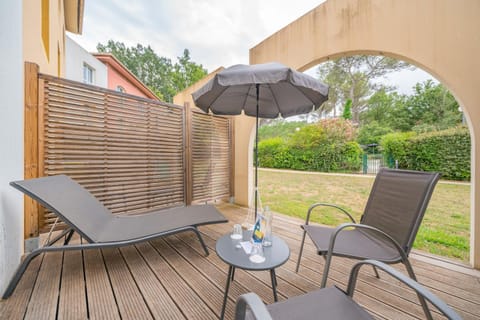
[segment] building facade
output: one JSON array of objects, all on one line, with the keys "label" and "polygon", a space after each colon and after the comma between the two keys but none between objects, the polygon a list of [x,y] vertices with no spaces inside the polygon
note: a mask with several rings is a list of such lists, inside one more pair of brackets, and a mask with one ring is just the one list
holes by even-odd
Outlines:
[{"label": "building facade", "polygon": [[66,35],[65,50],[65,73],[64,77],[67,79],[107,88],[108,88],[107,68],[106,65],[96,58],[72,39]]}]

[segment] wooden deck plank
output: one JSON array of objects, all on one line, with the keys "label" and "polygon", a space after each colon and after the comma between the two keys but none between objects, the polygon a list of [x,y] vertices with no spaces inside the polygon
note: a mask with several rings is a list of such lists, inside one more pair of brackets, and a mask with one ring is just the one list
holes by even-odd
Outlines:
[{"label": "wooden deck plank", "polygon": [[40,267],[43,261],[44,255],[40,255],[33,259],[23,276],[20,280],[14,292],[8,300],[3,300],[0,304],[0,319],[22,319],[25,315],[30,298],[38,276]]},{"label": "wooden deck plank", "polygon": [[118,249],[109,248],[111,249],[102,249],[106,267],[108,272],[120,314],[123,319],[153,319],[153,317],[145,302],[141,293],[137,286],[123,257]]},{"label": "wooden deck plank", "polygon": [[88,316],[86,296],[84,277],[83,261],[82,252],[80,251],[66,251],[64,254],[62,275],[60,293],[58,311],[58,320],[81,319],[86,319]]},{"label": "wooden deck plank", "polygon": [[175,302],[165,289],[161,281],[155,275],[134,246],[128,246],[120,249],[139,288],[151,312],[155,319],[186,319]]},{"label": "wooden deck plank", "polygon": [[[477,315],[470,312],[470,310],[478,310],[479,305],[474,302],[455,298],[451,295],[444,293],[451,289],[458,294],[467,296],[475,294],[466,290],[452,287],[450,279],[450,285],[446,284],[441,290],[437,290],[438,286],[443,286],[435,281],[431,284],[429,278],[422,277],[417,275],[421,283],[422,283],[433,292],[445,300],[465,318],[479,319]],[[295,255],[294,262],[298,257],[295,256],[299,249],[301,236],[302,232],[300,228],[292,228],[292,223],[282,215],[274,226],[291,248],[292,254],[292,259]],[[329,284],[341,282],[346,284],[351,267],[355,260],[343,259],[344,262],[339,263],[342,259],[335,256],[329,276]],[[300,270],[309,263],[315,264],[315,259],[321,264],[317,267],[311,265],[311,269],[323,270],[323,259],[317,255],[314,246],[307,239],[302,261],[302,266]],[[410,290],[403,288],[398,295],[401,299],[406,299],[413,302],[418,305],[414,314],[424,315],[420,307],[417,302],[418,300],[415,294]],[[389,282],[386,287],[382,288],[383,290],[392,291],[398,290],[399,286],[391,286]],[[231,223],[239,223],[243,217],[238,218],[234,216]],[[462,275],[470,278],[474,283],[478,283],[478,279],[469,275]],[[371,279],[379,280],[372,277],[366,281],[369,285],[376,282]],[[404,267],[399,264],[399,269],[405,273]],[[453,271],[441,268],[443,272],[448,273]],[[474,287],[473,292],[479,292],[480,288]],[[362,280],[362,273],[358,279]],[[339,271],[341,272],[336,275],[334,274]],[[320,272],[318,278],[322,275]],[[430,271],[429,275],[433,275]]]},{"label": "wooden deck plank", "polygon": [[103,257],[100,250],[84,250],[83,254],[85,270],[85,277],[89,315],[90,319],[120,319],[120,316],[110,281],[104,262]]},{"label": "wooden deck plank", "polygon": [[[408,314],[404,314],[400,317],[398,310],[387,305],[382,309],[382,313],[375,309],[378,308],[378,300],[367,295],[364,295],[362,292],[358,291],[356,293],[356,300],[366,308],[373,313],[378,314],[380,317],[390,319],[393,314],[398,318],[405,319],[416,319]],[[290,260],[283,266],[279,268],[279,272],[277,275],[280,279],[285,280],[280,276],[282,271],[288,268],[290,272],[294,272],[295,268],[295,264],[291,256]],[[314,284],[314,291],[320,287],[320,275],[318,271],[312,273],[312,279],[307,280],[313,280]],[[339,280],[332,282],[331,280],[328,285],[339,284],[343,284],[343,287],[346,287],[346,281]],[[324,268],[317,268],[315,264],[311,266],[312,270],[321,270]],[[209,230],[207,235],[210,235],[215,231]],[[209,240],[205,239],[206,243],[211,244]],[[336,270],[331,270],[332,274],[334,274]],[[312,291],[310,290],[306,290],[305,292]],[[219,231],[218,228],[215,232]],[[281,281],[279,280],[279,286]]]},{"label": "wooden deck plank", "polygon": [[58,295],[62,266],[63,252],[51,252],[45,254],[33,292],[25,315],[25,319],[55,319],[58,300]]},{"label": "wooden deck plank", "polygon": [[[237,269],[235,272],[235,281],[233,281],[229,292],[229,298],[235,301],[237,297],[236,295],[232,296],[233,291],[233,287],[239,285],[244,287],[244,290],[241,290],[242,294],[251,291],[256,293],[267,303],[273,303],[273,295],[271,287],[269,272],[267,271],[253,271],[253,272]],[[228,270],[228,265],[224,262],[215,254],[210,254],[207,259],[225,273],[223,283],[226,283],[226,279]],[[215,252],[215,242],[218,237],[214,239],[204,236],[204,240],[212,253]],[[192,249],[193,248],[201,252],[201,247],[199,243],[192,238],[185,241],[191,245]],[[279,300],[283,300],[287,298],[282,292],[278,291],[278,296]],[[179,235],[179,237],[187,237],[191,235]]]},{"label": "wooden deck plank", "polygon": [[[479,318],[474,314],[469,311],[477,309],[479,305],[476,301],[480,298],[474,292],[480,292],[480,287],[478,279],[470,275],[458,273],[465,281],[469,282],[468,289],[459,287],[458,284],[452,283],[451,277],[452,271],[438,266],[432,266],[434,272],[416,266],[417,261],[411,259],[412,264],[420,283],[421,283],[436,295],[445,300],[464,317],[468,317],[473,316],[475,320]],[[301,230],[298,235],[295,232],[296,228],[291,228],[288,221],[285,217],[281,217],[280,227],[282,234],[291,239],[295,243],[295,236],[292,237],[292,231],[296,236],[301,235]],[[410,301],[418,301],[416,295],[410,290],[403,288],[403,292],[397,294],[404,299],[408,297]],[[314,259],[311,255],[312,251],[316,255],[314,246],[307,240],[303,256]],[[350,267],[346,268],[344,264],[336,264],[334,266],[334,270],[343,271],[345,275],[349,275]],[[399,287],[387,286],[384,290],[392,291]],[[400,264],[396,264],[397,268],[406,273],[405,268]],[[443,279],[444,282],[431,279],[438,276],[436,274],[440,274],[439,279]],[[374,284],[375,282],[370,278],[368,282]],[[342,258],[334,258],[335,261]],[[324,260],[317,256],[322,262]],[[450,272],[450,277],[446,276]],[[427,265],[423,262],[424,267]],[[310,246],[310,250],[306,249]],[[299,247],[299,242],[296,247]],[[323,264],[321,269],[323,271]]]},{"label": "wooden deck plank", "polygon": [[[411,262],[418,277],[419,281],[431,290],[438,290],[438,292],[446,292],[471,301],[480,304],[480,295],[474,293],[480,291],[480,282],[477,277],[467,274],[456,272],[456,281],[452,283],[451,278],[452,270],[426,263],[422,261],[411,259]],[[276,221],[275,227],[281,228],[281,233],[285,236],[287,236],[296,241],[301,237],[303,231],[301,230],[300,225],[305,222],[300,219],[277,214],[275,215]],[[315,252],[314,246],[307,240],[306,245],[311,247],[311,252]],[[294,227],[292,229],[292,225],[298,225],[298,228]]]},{"label": "wooden deck plank", "polygon": [[[231,231],[231,225],[225,225],[211,226],[205,226],[205,228],[209,230],[208,235],[205,235],[204,239],[209,247],[213,252],[215,249],[215,244],[217,239],[227,233]],[[281,297],[285,298],[291,296],[295,296],[303,293],[303,291],[299,290],[296,286],[292,285],[287,281],[283,281],[284,280],[277,275],[277,279],[278,278],[283,280],[278,282],[277,289],[277,293],[279,294],[279,298]],[[270,289],[270,293],[272,296],[271,289],[271,282],[270,273],[267,271],[250,271],[249,274],[257,280],[254,281],[260,281],[266,286]],[[235,276],[245,271],[238,269]],[[221,261],[218,257],[217,258],[219,262],[220,260],[223,265],[228,266],[225,262]],[[280,268],[276,268],[276,272],[282,269],[280,266]],[[215,234],[215,238],[210,238],[213,234]]]},{"label": "wooden deck plank", "polygon": [[[192,287],[191,277],[188,277],[189,273],[188,267],[188,263],[178,258],[178,254],[166,246],[160,249],[162,256],[148,243],[143,243],[136,246],[152,270],[161,281],[171,297],[181,309],[187,319],[193,318],[203,320],[213,319],[217,317],[215,314],[198,295],[197,292],[212,290],[208,287],[195,287],[192,293]],[[172,267],[171,260],[181,262],[176,264],[177,268]],[[200,276],[196,273],[191,273],[193,277],[197,278]],[[186,280],[178,274],[183,273]]]},{"label": "wooden deck plank", "polygon": [[[335,271],[333,268],[331,271],[331,276],[330,278],[335,280],[334,283],[336,284],[341,283],[345,287],[348,280],[348,276],[350,268],[349,266],[347,273],[343,274],[341,279],[334,279]],[[365,301],[364,303],[362,300],[358,299],[359,303],[360,303],[370,310],[374,310],[375,307],[378,306],[378,301],[372,301],[368,298],[364,297]],[[284,270],[290,266],[291,272],[294,272],[295,265],[294,261],[296,261],[297,257],[293,251],[292,255],[289,261],[284,267],[278,270]],[[222,234],[230,231],[227,229],[222,229],[216,226],[217,227],[209,227],[209,235],[215,232]],[[413,316],[422,317],[423,313],[419,305],[417,308],[413,308],[413,312]],[[313,264],[312,269],[323,270],[323,265],[316,267]],[[287,239],[283,237],[289,244],[290,248],[293,244],[292,241]],[[405,313],[405,318],[412,316],[411,314]],[[379,295],[383,298],[382,291],[376,293]],[[320,279],[320,273],[314,278]],[[377,298],[374,296],[369,296],[369,297],[375,300]],[[382,301],[388,305],[389,305],[386,300]],[[395,311],[395,308],[393,308],[392,311],[398,313],[398,311]],[[356,296],[358,297],[359,293],[357,291]],[[418,300],[414,299],[412,300],[415,302]],[[371,292],[372,288],[368,288]],[[389,317],[388,313],[385,317]],[[392,297],[389,301],[392,302]],[[370,301],[370,304],[365,302]],[[328,282],[331,284],[333,281]],[[238,220],[233,222],[239,222]],[[317,256],[317,259],[321,258]],[[353,260],[350,264],[353,264]],[[319,287],[319,282],[317,287]],[[375,288],[372,290],[375,291]],[[348,259],[343,259],[346,260]],[[398,305],[398,301],[397,302]]]},{"label": "wooden deck plank", "polygon": [[[60,253],[44,255],[34,259],[10,299],[0,302],[0,319],[21,319],[26,316],[37,319],[71,318],[112,319],[152,319],[215,319],[220,314],[228,267],[214,252],[216,240],[231,230],[233,224],[244,221],[246,210],[229,204],[217,206],[231,222],[225,224],[202,226],[200,230],[211,253],[207,258],[197,238],[193,233],[182,233],[150,242],[118,249],[89,250],[63,253],[63,266]],[[284,265],[276,269],[280,301],[319,288],[324,261],[316,252],[312,243],[307,240],[299,274],[294,272],[302,233],[299,225],[303,222],[299,219],[274,214],[274,233],[283,238],[291,248],[291,257]],[[435,265],[429,264],[426,259],[416,260],[412,254],[411,260],[420,282],[458,311],[464,319],[480,320],[480,279],[475,272],[462,273],[446,268],[445,264]],[[423,313],[416,296],[412,291],[385,275],[377,280],[369,267],[364,267],[360,273],[354,298],[378,319],[423,319]],[[249,291],[255,292],[267,303],[274,302],[268,272],[251,272],[237,270],[234,281],[230,289],[226,311],[226,319],[233,319],[235,301],[238,296]],[[355,260],[335,257],[331,268],[328,285],[336,284],[344,289]],[[405,273],[404,267],[397,263],[396,268]],[[42,263],[42,257],[49,258]]]},{"label": "wooden deck plank", "polygon": [[[197,251],[190,247],[190,240],[188,244],[179,239],[172,241],[173,237],[169,237],[165,239],[166,243],[189,263],[187,264],[173,257],[167,257],[172,265],[177,270],[182,270],[182,274],[185,279],[206,303],[216,314],[219,318],[222,305],[224,294],[227,273],[224,269],[220,269],[205,258],[203,250]],[[244,287],[235,285],[229,289],[234,294],[239,295],[248,292]],[[234,309],[233,304],[227,304],[226,312],[226,316],[233,317]],[[154,241],[154,246],[163,252],[165,245],[159,240]]]}]

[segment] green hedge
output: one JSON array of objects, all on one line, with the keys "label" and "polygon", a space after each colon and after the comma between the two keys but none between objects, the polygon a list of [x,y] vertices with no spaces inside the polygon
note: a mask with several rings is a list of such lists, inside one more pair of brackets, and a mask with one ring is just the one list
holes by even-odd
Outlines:
[{"label": "green hedge", "polygon": [[391,157],[399,161],[399,167],[412,170],[431,171],[436,171],[441,173],[443,179],[458,180],[470,180],[470,162],[471,144],[469,132],[467,128],[461,127],[446,130],[430,132],[417,135],[413,133],[391,134],[385,136],[381,141],[381,145],[387,157]]},{"label": "green hedge", "polygon": [[341,119],[322,121],[319,123],[305,126],[301,128],[291,136],[283,139],[279,137],[267,139],[259,142],[259,163],[261,167],[316,171],[333,172],[358,172],[361,167],[361,157],[363,152],[358,143],[352,140],[355,138],[355,130],[350,121]]},{"label": "green hedge", "polygon": [[360,146],[355,142],[349,142],[338,144],[322,145],[314,149],[302,149],[289,146],[279,138],[272,138],[260,142],[258,153],[260,167],[272,168],[330,172],[359,172],[362,162],[361,157],[363,152]]}]

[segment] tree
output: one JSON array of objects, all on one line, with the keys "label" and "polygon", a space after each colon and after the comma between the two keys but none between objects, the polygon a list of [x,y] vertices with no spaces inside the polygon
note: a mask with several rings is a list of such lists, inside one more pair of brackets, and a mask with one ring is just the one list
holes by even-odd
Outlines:
[{"label": "tree", "polygon": [[366,110],[360,114],[361,125],[364,126],[374,122],[383,127],[388,127],[396,130],[405,131],[412,127],[408,112],[406,114],[404,107],[407,96],[392,92],[388,93],[384,88],[382,88],[371,96],[368,100]]},{"label": "tree", "polygon": [[351,120],[352,118],[351,108],[352,102],[350,99],[348,99],[345,104],[342,116],[345,120]]},{"label": "tree", "polygon": [[456,126],[460,124],[462,120],[462,115],[457,102],[447,89],[440,84],[428,80],[422,83],[417,83],[414,88],[414,92],[411,96],[404,95],[400,95],[395,92],[389,93],[384,90],[377,91],[368,101],[366,110],[360,116],[362,126],[375,122],[382,127],[389,127],[394,130],[399,131],[415,131],[419,133],[435,130],[440,130]]},{"label": "tree", "polygon": [[182,57],[177,57],[178,61],[173,65],[171,59],[157,55],[153,49],[149,46],[146,47],[140,44],[131,47],[127,47],[121,42],[117,42],[110,40],[105,44],[98,44],[96,49],[100,52],[110,53],[116,57],[129,70],[154,92],[159,98],[171,103],[175,94],[202,78],[207,74],[207,70],[200,65],[190,60],[190,53],[188,49],[185,49]]},{"label": "tree", "polygon": [[180,91],[201,79],[206,75],[206,70],[202,66],[195,63],[191,61],[189,49],[184,49],[183,56],[177,58],[179,62],[174,65],[173,79],[173,83],[177,93]]},{"label": "tree", "polygon": [[428,80],[422,83],[417,83],[415,87],[414,86],[415,93],[407,99],[405,107],[410,111],[412,118],[412,130],[415,126],[424,125],[433,125],[438,130],[446,129],[460,124],[462,119],[462,115],[457,102],[448,90],[442,85],[431,80]]},{"label": "tree", "polygon": [[385,127],[381,125],[375,121],[371,122],[371,123],[364,125],[360,128],[358,133],[357,142],[362,145],[379,144],[382,137],[387,134],[394,131],[389,127]]},{"label": "tree", "polygon": [[329,101],[324,105],[327,111],[331,110],[335,113],[336,105],[344,105],[349,98],[352,102],[351,109],[353,122],[358,123],[360,118],[360,113],[366,109],[368,98],[374,90],[385,89],[392,89],[373,81],[389,73],[412,67],[407,63],[391,58],[382,56],[378,56],[356,55],[358,56],[343,57],[329,61],[320,65],[318,69],[319,78],[330,86],[329,97]]}]

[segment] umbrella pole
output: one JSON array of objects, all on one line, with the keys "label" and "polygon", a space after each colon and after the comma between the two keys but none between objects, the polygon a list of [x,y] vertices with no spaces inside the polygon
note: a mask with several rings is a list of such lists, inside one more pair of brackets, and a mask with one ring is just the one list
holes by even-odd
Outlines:
[{"label": "umbrella pole", "polygon": [[258,138],[259,116],[259,84],[256,84],[256,126],[255,147],[255,196],[255,221],[257,220],[258,196]]}]

